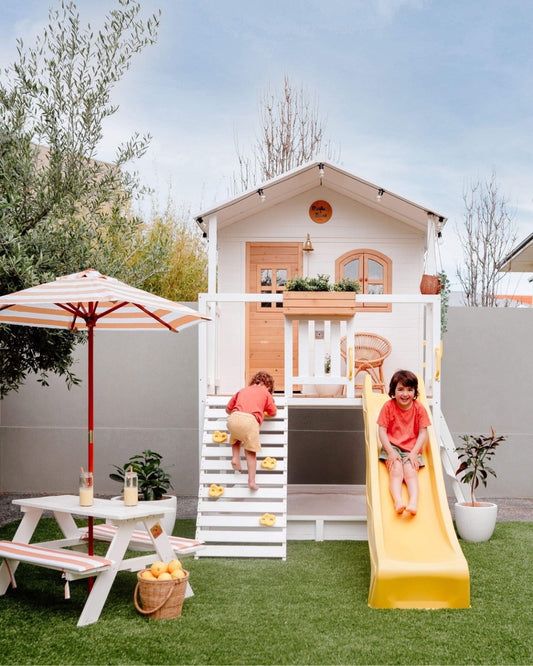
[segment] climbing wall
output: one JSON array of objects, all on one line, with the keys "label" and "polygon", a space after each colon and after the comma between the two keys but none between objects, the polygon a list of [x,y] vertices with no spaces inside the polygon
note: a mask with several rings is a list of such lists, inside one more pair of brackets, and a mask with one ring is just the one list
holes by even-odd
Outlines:
[{"label": "climbing wall", "polygon": [[[196,538],[207,544],[196,557],[245,557],[286,558],[287,490],[287,432],[288,428],[287,409],[284,398],[275,397],[277,417],[267,417],[262,424],[260,438],[262,450],[257,457],[257,471],[256,480],[259,490],[253,491],[248,488],[247,481],[246,462],[242,453],[241,461],[242,473],[236,472],[231,467],[231,448],[229,441],[218,443],[213,441],[213,432],[227,432],[225,407],[230,396],[210,396],[207,400],[204,417],[199,489],[199,497]],[[217,498],[210,497],[209,491],[212,484],[222,487],[224,493]],[[267,457],[276,459],[275,469],[262,469],[262,462]],[[273,526],[260,524],[265,513],[276,517]],[[269,522],[268,515],[263,521]]]}]

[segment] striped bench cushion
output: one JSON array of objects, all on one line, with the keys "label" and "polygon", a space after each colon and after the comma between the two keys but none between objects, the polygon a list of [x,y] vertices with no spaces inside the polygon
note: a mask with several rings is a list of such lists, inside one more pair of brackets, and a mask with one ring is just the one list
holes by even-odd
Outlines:
[{"label": "striped bench cushion", "polygon": [[0,541],[0,557],[38,565],[49,568],[78,573],[95,572],[109,568],[114,563],[110,560],[96,555],[91,556],[81,552],[59,549],[53,549],[36,545],[7,541]]},{"label": "striped bench cushion", "polygon": [[[193,553],[203,546],[204,542],[188,538],[174,536],[170,536],[169,539],[172,549],[178,554],[184,555]],[[115,535],[117,528],[111,524],[106,523],[93,526],[93,537],[98,540],[111,541]],[[135,530],[132,534],[130,542],[130,547],[135,548],[135,545],[146,546],[151,546],[152,542],[147,532],[143,530]],[[88,530],[84,529],[81,535],[83,539],[88,539]]]}]

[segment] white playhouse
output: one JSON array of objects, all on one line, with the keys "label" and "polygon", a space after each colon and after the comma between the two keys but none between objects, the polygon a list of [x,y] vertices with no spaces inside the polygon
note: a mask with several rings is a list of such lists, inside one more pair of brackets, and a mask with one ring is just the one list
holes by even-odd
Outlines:
[{"label": "white playhouse", "polygon": [[[208,293],[199,295],[199,309],[212,317],[212,322],[201,328],[199,342],[199,412],[201,459],[197,536],[208,543],[201,556],[286,557],[286,539],[366,539],[366,511],[363,484],[287,484],[291,467],[291,414],[311,409],[314,420],[324,411],[361,410],[360,388],[365,374],[371,374],[375,391],[386,391],[392,373],[399,368],[409,368],[423,378],[437,436],[440,440],[444,466],[451,477],[456,459],[453,444],[440,409],[441,305],[439,295],[421,295],[420,282],[426,266],[435,267],[435,246],[447,219],[443,215],[322,160],[297,168],[197,216],[196,220],[208,240]],[[213,432],[225,430],[225,404],[260,369],[274,375],[278,418],[266,420],[262,428],[262,452],[258,459],[258,491],[254,493],[246,486],[246,475],[232,472],[229,443],[213,441]],[[347,277],[360,281],[361,293],[345,292],[284,292],[287,281],[297,276],[313,276],[328,274],[332,283]],[[262,469],[261,462],[265,456],[277,458],[276,469]],[[216,499],[208,495],[211,483],[224,487],[223,494]],[[264,513],[276,516],[273,525],[260,524]]]}]

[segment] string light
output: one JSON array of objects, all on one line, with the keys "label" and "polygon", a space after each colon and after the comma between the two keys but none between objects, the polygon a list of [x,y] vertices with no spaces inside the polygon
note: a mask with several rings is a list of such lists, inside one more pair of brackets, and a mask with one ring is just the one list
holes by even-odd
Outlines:
[{"label": "string light", "polygon": [[377,201],[381,201],[384,194],[384,189],[380,188],[377,193],[376,198]]},{"label": "string light", "polygon": [[261,188],[257,190],[257,194],[259,195],[260,200],[262,203],[266,200],[266,196],[263,189]]}]

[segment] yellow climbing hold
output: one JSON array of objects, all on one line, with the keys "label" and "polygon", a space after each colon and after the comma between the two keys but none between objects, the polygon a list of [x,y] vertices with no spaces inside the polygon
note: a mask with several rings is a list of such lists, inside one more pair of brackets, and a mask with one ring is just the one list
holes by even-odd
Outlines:
[{"label": "yellow climbing hold", "polygon": [[220,485],[214,483],[210,485],[209,490],[209,497],[218,499],[220,497],[224,494],[224,487]]},{"label": "yellow climbing hold", "polygon": [[271,470],[275,469],[277,465],[277,461],[276,458],[272,457],[267,457],[261,461],[261,467],[264,469]]},{"label": "yellow climbing hold", "polygon": [[260,517],[259,521],[260,525],[270,527],[274,526],[276,521],[276,517],[274,514],[266,513]]},{"label": "yellow climbing hold", "polygon": [[228,434],[226,432],[220,431],[217,430],[212,433],[212,441],[216,443],[222,443],[226,442],[228,438]]}]

